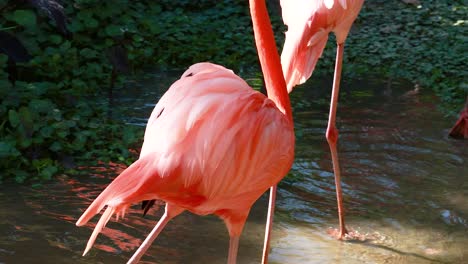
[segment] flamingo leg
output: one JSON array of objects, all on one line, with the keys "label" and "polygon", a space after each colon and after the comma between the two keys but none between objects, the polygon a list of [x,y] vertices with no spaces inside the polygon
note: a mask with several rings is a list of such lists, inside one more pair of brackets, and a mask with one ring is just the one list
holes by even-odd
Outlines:
[{"label": "flamingo leg", "polygon": [[275,185],[270,188],[270,194],[268,211],[267,220],[265,231],[264,247],[263,252],[262,260],[262,264],[267,264],[268,262],[269,248],[270,243],[271,233],[273,222],[275,206],[276,194],[277,189],[277,185]]},{"label": "flamingo leg", "polygon": [[158,222],[151,232],[146,238],[142,244],[137,250],[127,263],[128,264],[133,264],[138,263],[141,258],[145,253],[163,229],[168,222],[173,218],[182,212],[183,212],[183,209],[173,206],[166,204],[165,213]]},{"label": "flamingo leg", "polygon": [[338,237],[338,239],[343,239],[344,235],[348,232],[345,226],[344,213],[342,193],[340,175],[341,177],[338,155],[337,148],[338,134],[338,130],[336,127],[336,112],[338,103],[338,99],[341,75],[343,54],[344,52],[344,43],[342,43],[337,45],[337,51],[333,84],[328,125],[326,133],[326,137],[331,151],[335,180],[337,201],[338,207],[339,223],[340,227]]},{"label": "flamingo leg", "polygon": [[228,264],[236,264],[237,259],[237,255],[239,243],[239,236],[231,236],[230,239],[229,251],[228,256]]}]

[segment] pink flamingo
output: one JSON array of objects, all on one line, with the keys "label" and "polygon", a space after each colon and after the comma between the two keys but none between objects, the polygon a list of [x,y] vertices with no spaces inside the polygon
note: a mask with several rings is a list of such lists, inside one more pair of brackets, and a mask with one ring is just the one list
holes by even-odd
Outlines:
[{"label": "pink flamingo", "polygon": [[[286,38],[281,57],[282,66],[287,86],[288,92],[291,92],[294,86],[304,83],[311,75],[325,47],[330,31],[336,34],[337,50],[335,70],[329,117],[326,137],[330,147],[335,177],[336,190],[340,228],[337,237],[342,240],[347,232],[344,221],[344,215],[340,177],[340,170],[337,149],[338,131],[335,125],[336,113],[344,48],[344,44],[350,29],[363,4],[364,0],[281,0],[282,15],[284,22],[288,27]],[[267,225],[263,256],[263,263],[267,262],[268,254],[268,244],[271,225]],[[273,214],[276,189],[275,185],[271,190],[269,210],[269,214]],[[271,222],[270,218],[267,223]]]},{"label": "pink flamingo", "polygon": [[[292,165],[294,153],[294,137],[291,107],[268,15],[264,1],[250,0],[250,6],[256,43],[268,93],[268,98],[252,89],[239,77],[229,70],[221,66],[209,63],[199,63],[192,66],[173,84],[156,105],[147,124],[144,141],[139,159],[119,175],[93,202],[76,223],[79,227],[85,224],[107,205],[90,238],[83,255],[89,251],[98,235],[112,216],[123,217],[127,208],[132,204],[137,202],[158,199],[166,201],[165,213],[128,263],[137,263],[167,223],[174,217],[186,210],[199,215],[215,214],[224,220],[230,236],[228,263],[236,263],[239,238],[252,205],[269,187],[277,184],[287,173]],[[145,207],[152,204],[145,201]]]}]

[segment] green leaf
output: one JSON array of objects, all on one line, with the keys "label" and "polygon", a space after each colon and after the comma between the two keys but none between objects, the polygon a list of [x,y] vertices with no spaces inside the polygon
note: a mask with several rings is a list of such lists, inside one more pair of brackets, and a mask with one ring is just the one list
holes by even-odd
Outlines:
[{"label": "green leaf", "polygon": [[145,57],[149,57],[153,56],[154,50],[150,47],[147,48],[143,50],[145,51],[143,53]]},{"label": "green leaf", "polygon": [[[20,107],[19,111],[19,115],[24,127],[28,129],[29,130],[32,130],[33,128],[33,121],[31,113],[29,110],[29,108],[22,106],[24,107]],[[33,131],[29,131],[31,132]]]},{"label": "green leaf", "polygon": [[9,121],[12,127],[16,127],[18,126],[20,122],[20,118],[18,114],[15,110],[12,109],[8,111]]},{"label": "green leaf", "polygon": [[55,121],[62,121],[62,114],[60,110],[58,109],[53,109],[50,113]]},{"label": "green leaf", "polygon": [[62,146],[60,142],[56,141],[54,143],[53,142],[49,148],[51,150],[55,152],[57,152],[61,150],[62,150]]},{"label": "green leaf", "polygon": [[35,26],[36,22],[36,16],[34,12],[30,10],[17,10],[13,12],[12,20],[21,25],[26,27],[30,27]]},{"label": "green leaf", "polygon": [[77,19],[73,19],[70,25],[69,26],[69,30],[74,33],[78,32],[83,30],[83,24]]},{"label": "green leaf", "polygon": [[56,166],[52,165],[49,165],[42,170],[41,170],[39,175],[42,180],[50,180],[55,173],[57,173],[58,169]]},{"label": "green leaf", "polygon": [[16,149],[16,148],[13,142],[10,142],[0,141],[0,158],[4,159],[5,158],[17,157],[18,156],[22,154]]},{"label": "green leaf", "polygon": [[42,127],[40,130],[40,135],[45,138],[49,138],[52,136],[54,129],[52,127],[45,125],[47,126]]},{"label": "green leaf", "polygon": [[61,131],[57,132],[57,134],[60,138],[64,138],[68,136],[69,134],[69,132],[65,130],[63,131]]},{"label": "green leaf", "polygon": [[26,171],[18,169],[19,170],[14,170],[13,173],[15,176],[15,181],[18,183],[22,183],[27,179],[29,174]]},{"label": "green leaf", "polygon": [[32,143],[38,145],[43,144],[45,140],[44,139],[42,136],[37,136],[32,139]]},{"label": "green leaf", "polygon": [[59,35],[53,34],[55,35],[51,35],[47,38],[54,44],[60,44],[62,41],[62,37]]},{"label": "green leaf", "polygon": [[33,111],[39,113],[46,113],[51,112],[54,106],[52,102],[50,100],[46,99],[42,100],[43,99],[32,99],[29,104],[29,108]]},{"label": "green leaf", "polygon": [[121,27],[114,25],[108,25],[105,29],[106,34],[111,37],[118,36],[122,35],[122,31]]},{"label": "green leaf", "polygon": [[138,35],[135,35],[132,37],[135,42],[142,42],[144,39],[142,36]]},{"label": "green leaf", "polygon": [[39,82],[37,83],[33,83],[28,87],[34,94],[38,96],[42,95],[46,93],[50,90],[53,90],[50,88],[52,88],[54,84],[49,82]]},{"label": "green leaf", "polygon": [[90,59],[95,58],[98,56],[98,51],[93,49],[87,48],[85,48],[79,52],[80,56],[82,56],[82,57]]},{"label": "green leaf", "polygon": [[99,24],[99,22],[95,19],[91,17],[86,18],[84,21],[83,21],[86,27],[91,28],[97,28]]},{"label": "green leaf", "polygon": [[32,139],[27,137],[23,137],[18,140],[18,145],[20,148],[21,149],[25,149],[29,147],[32,143]]}]

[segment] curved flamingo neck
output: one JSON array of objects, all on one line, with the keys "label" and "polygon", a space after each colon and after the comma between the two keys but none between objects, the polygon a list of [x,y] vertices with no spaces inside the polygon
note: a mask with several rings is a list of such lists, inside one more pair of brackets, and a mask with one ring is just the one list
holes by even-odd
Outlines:
[{"label": "curved flamingo neck", "polygon": [[274,101],[279,110],[283,112],[292,123],[292,115],[291,106],[284,79],[279,55],[277,49],[271,24],[267,10],[266,5],[264,0],[250,0],[250,9],[253,25],[256,45],[261,66],[265,81],[266,88],[269,98]]}]

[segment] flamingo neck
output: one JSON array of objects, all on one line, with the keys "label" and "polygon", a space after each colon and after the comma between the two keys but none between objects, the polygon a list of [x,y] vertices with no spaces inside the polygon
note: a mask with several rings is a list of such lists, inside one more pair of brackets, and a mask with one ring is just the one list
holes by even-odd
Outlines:
[{"label": "flamingo neck", "polygon": [[277,49],[271,24],[267,10],[266,5],[264,0],[250,0],[250,9],[253,25],[255,40],[262,71],[264,76],[267,93],[269,98],[274,101],[279,110],[287,116],[288,120],[292,122],[292,115],[291,106],[284,79],[279,55]]}]

